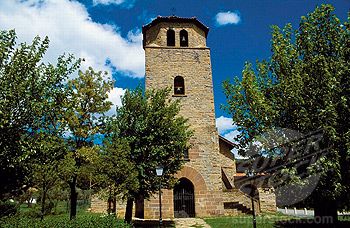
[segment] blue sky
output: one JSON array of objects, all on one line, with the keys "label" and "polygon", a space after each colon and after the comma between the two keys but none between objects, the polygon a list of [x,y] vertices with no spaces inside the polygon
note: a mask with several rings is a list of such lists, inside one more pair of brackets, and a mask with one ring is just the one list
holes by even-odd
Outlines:
[{"label": "blue sky", "polygon": [[217,119],[217,125],[221,134],[232,138],[236,133],[233,124],[227,113],[220,109],[220,105],[225,103],[225,98],[222,92],[222,82],[226,79],[231,79],[235,76],[240,76],[245,61],[254,61],[268,58],[270,54],[270,25],[282,26],[289,22],[296,28],[301,16],[313,11],[316,6],[326,2],[335,5],[337,15],[342,21],[346,20],[350,5],[350,0],[325,1],[317,0],[178,0],[44,0],[0,0],[0,26],[1,30],[15,28],[20,41],[30,42],[37,35],[43,36],[48,35],[51,41],[49,50],[44,61],[54,62],[58,55],[67,52],[86,59],[83,67],[92,66],[96,69],[108,71],[115,81],[115,89],[110,93],[110,98],[116,105],[120,105],[120,97],[124,92],[126,88],[133,88],[144,83],[144,56],[142,44],[141,28],[158,15],[164,16],[173,15],[184,17],[196,17],[203,23],[210,28],[207,43],[211,50],[216,115]]}]

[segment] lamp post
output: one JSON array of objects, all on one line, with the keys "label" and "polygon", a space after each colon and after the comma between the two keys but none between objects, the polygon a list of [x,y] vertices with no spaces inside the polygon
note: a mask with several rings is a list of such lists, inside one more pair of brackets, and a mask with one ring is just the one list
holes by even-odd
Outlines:
[{"label": "lamp post", "polygon": [[163,166],[160,165],[156,167],[156,173],[159,178],[159,214],[160,212],[159,221],[159,225],[161,228],[162,224],[162,211],[161,194],[161,178],[160,178],[163,174]]},{"label": "lamp post", "polygon": [[[252,206],[253,222],[253,228],[256,228],[256,217],[255,213],[254,200],[254,196],[252,193],[251,198]],[[255,174],[254,174],[253,170],[249,169],[248,168],[246,175],[249,178],[253,178]]]}]

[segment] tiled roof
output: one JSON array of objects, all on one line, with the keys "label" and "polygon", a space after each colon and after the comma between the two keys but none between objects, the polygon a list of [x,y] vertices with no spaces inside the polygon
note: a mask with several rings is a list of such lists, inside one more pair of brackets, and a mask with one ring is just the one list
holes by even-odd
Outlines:
[{"label": "tiled roof", "polygon": [[196,25],[205,32],[205,34],[206,38],[209,31],[209,28],[202,23],[195,17],[188,18],[173,16],[169,16],[165,17],[161,16],[158,16],[158,17],[148,24],[143,26],[142,29],[143,34],[145,35],[145,32],[151,27],[161,22],[173,22],[188,23],[192,23]]},{"label": "tiled roof", "polygon": [[230,149],[232,150],[234,147],[235,145],[236,144],[232,142],[223,137],[224,136],[219,135],[219,141],[221,141],[227,144]]}]

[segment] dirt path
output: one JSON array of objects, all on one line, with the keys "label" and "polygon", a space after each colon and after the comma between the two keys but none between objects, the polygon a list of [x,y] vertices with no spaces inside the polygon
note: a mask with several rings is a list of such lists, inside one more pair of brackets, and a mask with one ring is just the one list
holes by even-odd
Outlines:
[{"label": "dirt path", "polygon": [[199,218],[178,218],[174,219],[174,220],[176,228],[211,228],[203,219]]}]

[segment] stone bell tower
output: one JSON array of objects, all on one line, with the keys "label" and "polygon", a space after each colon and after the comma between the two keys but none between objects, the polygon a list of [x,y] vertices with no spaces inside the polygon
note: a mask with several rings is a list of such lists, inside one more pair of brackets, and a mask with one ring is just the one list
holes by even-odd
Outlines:
[{"label": "stone bell tower", "polygon": [[[145,51],[146,89],[172,88],[170,99],[180,100],[181,106],[180,114],[189,120],[190,128],[195,132],[190,140],[191,148],[184,152],[186,162],[183,167],[176,175],[178,182],[173,189],[162,189],[162,206],[163,218],[192,217],[203,217],[225,215],[235,215],[252,212],[252,197],[241,191],[238,185],[241,178],[245,176],[244,172],[236,169],[236,162],[231,152],[234,145],[223,137],[219,136],[215,124],[214,102],[210,50],[206,45],[206,41],[209,29],[195,18],[183,18],[172,16],[170,17],[158,17],[142,28],[143,36],[143,47]],[[267,212],[276,212],[275,196],[271,187],[267,186],[256,186],[258,193],[258,199],[253,198],[256,211]],[[135,216],[140,218],[153,219],[159,218],[159,208],[158,195],[154,195],[149,199],[137,203],[135,210]],[[105,212],[107,203],[95,196],[91,204],[91,210],[95,212]],[[117,212],[119,216],[123,216],[125,209],[125,201],[117,205]]]},{"label": "stone bell tower", "polygon": [[[218,134],[215,124],[214,102],[210,50],[205,44],[209,29],[195,18],[182,18],[174,16],[168,17],[158,17],[149,24],[143,27],[143,47],[145,51],[146,76],[145,81],[146,89],[172,87],[172,99],[177,99],[181,101],[181,115],[189,119],[189,124],[194,133],[190,142],[192,147],[188,152],[188,158],[182,170],[176,174],[180,183],[172,190],[163,190],[163,208],[164,218],[219,215],[223,213],[223,206],[221,198],[222,192],[222,185]],[[145,218],[157,218],[158,212],[157,195],[155,198],[145,202]]]}]

